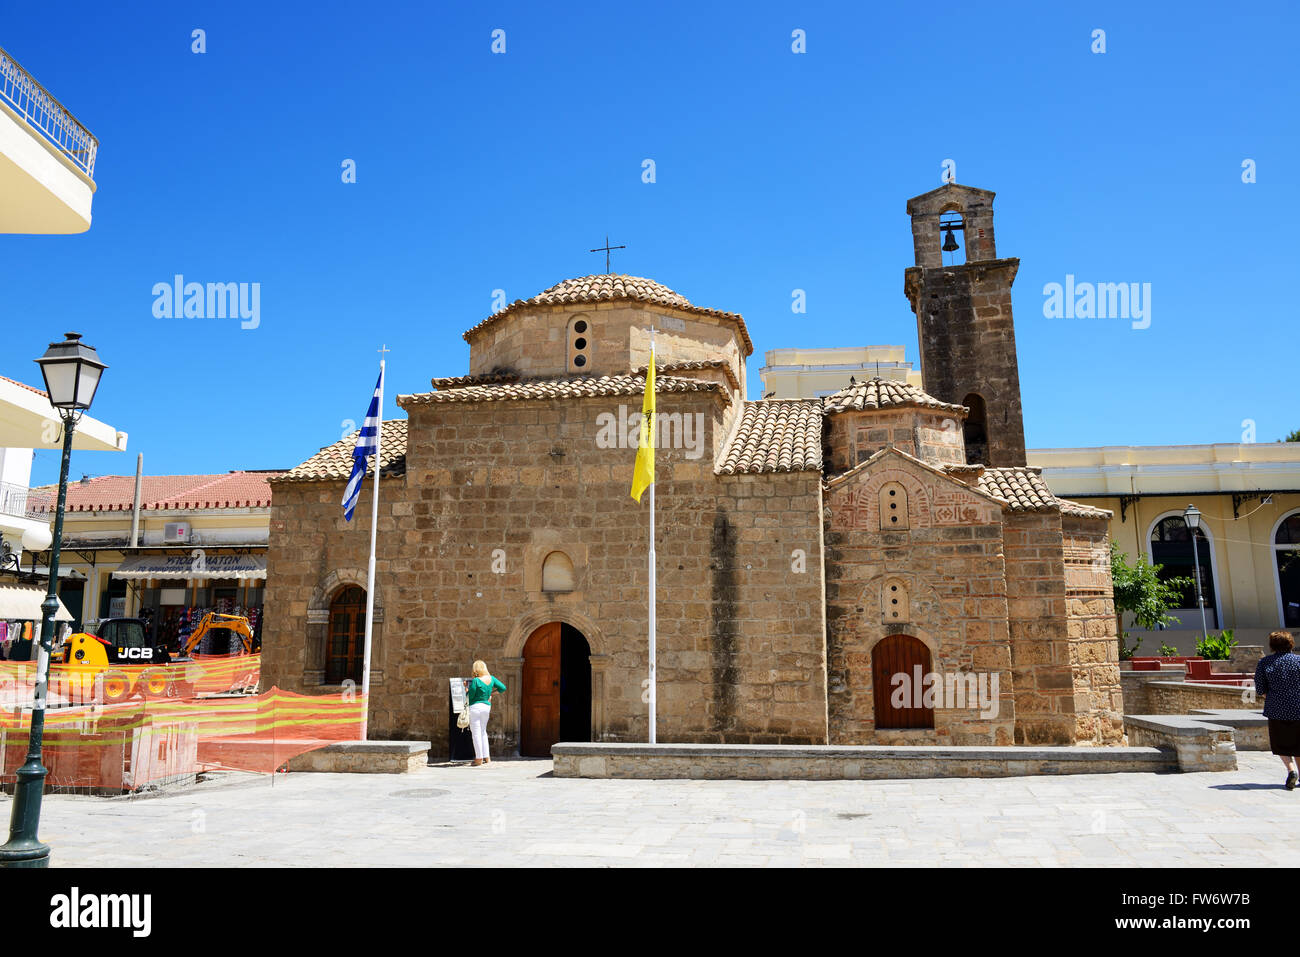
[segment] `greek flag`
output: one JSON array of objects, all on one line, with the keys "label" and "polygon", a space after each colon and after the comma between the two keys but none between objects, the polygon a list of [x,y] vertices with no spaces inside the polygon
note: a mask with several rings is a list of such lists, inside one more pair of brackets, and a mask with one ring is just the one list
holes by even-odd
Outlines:
[{"label": "greek flag", "polygon": [[345,520],[351,520],[367,470],[367,457],[378,455],[379,406],[381,395],[383,376],[382,369],[365,420],[357,438],[353,453],[353,467],[345,491],[342,503],[344,511]]}]

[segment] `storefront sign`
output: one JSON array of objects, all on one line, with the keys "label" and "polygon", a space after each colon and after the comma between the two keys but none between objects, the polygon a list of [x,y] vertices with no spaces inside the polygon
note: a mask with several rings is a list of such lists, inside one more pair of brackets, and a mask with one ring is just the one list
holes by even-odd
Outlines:
[{"label": "storefront sign", "polygon": [[147,555],[128,558],[112,573],[112,577],[122,579],[172,578],[177,579],[266,579],[266,558],[262,555],[234,554],[218,554],[198,548],[171,555]]}]

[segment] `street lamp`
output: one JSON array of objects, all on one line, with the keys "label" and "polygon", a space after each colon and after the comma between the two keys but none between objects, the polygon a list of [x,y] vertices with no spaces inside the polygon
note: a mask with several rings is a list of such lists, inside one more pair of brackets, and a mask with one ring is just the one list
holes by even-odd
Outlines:
[{"label": "street lamp", "polygon": [[1202,595],[1197,534],[1203,514],[1192,504],[1188,504],[1183,516],[1193,542],[1194,554],[1194,579],[1196,584],[1197,602],[1200,609],[1203,631],[1203,640],[1208,638],[1206,622],[1204,601]]},{"label": "street lamp", "polygon": [[58,411],[64,425],[57,508],[52,542],[47,595],[42,605],[42,619],[35,693],[26,762],[18,769],[11,816],[9,841],[0,848],[0,867],[48,867],[50,848],[39,841],[37,835],[46,769],[41,759],[49,664],[55,630],[55,618],[59,605],[56,594],[71,448],[76,424],[90,406],[105,368],[94,349],[82,343],[78,333],[67,333],[64,341],[51,343],[45,354],[35,361],[40,365],[51,405]]}]

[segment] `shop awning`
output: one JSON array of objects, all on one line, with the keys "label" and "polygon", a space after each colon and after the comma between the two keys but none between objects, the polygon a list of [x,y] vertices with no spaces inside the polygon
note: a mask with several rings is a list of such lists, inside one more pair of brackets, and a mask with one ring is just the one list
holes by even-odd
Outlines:
[{"label": "shop awning", "polygon": [[210,554],[199,558],[188,552],[174,555],[147,555],[130,557],[111,573],[112,577],[122,579],[258,579],[263,580],[267,577],[266,556],[246,554],[234,555]]},{"label": "shop awning", "polygon": [[[46,589],[40,586],[15,583],[0,583],[0,620],[41,621],[43,617],[41,606],[46,596]],[[73,617],[60,601],[55,621],[72,621]]]}]

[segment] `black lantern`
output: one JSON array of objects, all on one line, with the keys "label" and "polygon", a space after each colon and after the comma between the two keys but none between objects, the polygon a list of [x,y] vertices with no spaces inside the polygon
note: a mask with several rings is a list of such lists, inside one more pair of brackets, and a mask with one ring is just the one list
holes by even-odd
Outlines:
[{"label": "black lantern", "polygon": [[92,402],[103,371],[107,366],[101,362],[94,348],[81,342],[79,333],[68,332],[64,341],[50,344],[45,354],[38,359],[51,404],[62,412],[79,412],[88,409]]}]

